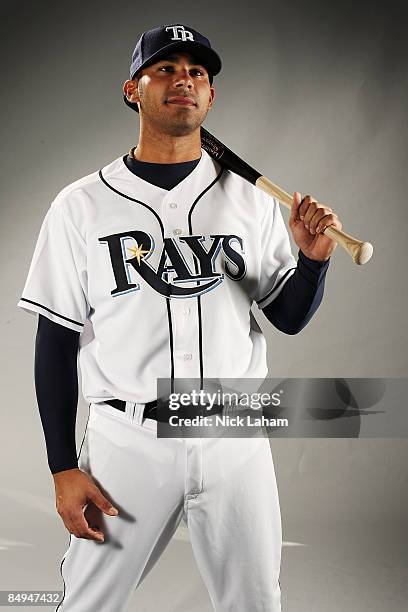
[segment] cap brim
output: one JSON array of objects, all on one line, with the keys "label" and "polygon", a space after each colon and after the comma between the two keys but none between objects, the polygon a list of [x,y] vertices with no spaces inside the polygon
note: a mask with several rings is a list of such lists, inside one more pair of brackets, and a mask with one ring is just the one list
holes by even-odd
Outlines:
[{"label": "cap brim", "polygon": [[222,65],[221,60],[217,53],[212,49],[196,41],[176,41],[162,48],[157,52],[151,56],[136,71],[131,73],[131,79],[133,79],[136,75],[140,71],[164,57],[174,50],[185,50],[206,67],[209,73],[214,76],[220,72]]}]

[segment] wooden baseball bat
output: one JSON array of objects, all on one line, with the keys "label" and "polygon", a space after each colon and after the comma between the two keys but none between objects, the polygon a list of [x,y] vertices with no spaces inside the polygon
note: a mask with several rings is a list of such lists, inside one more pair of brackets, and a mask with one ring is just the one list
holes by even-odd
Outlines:
[{"label": "wooden baseball bat", "polygon": [[[215,160],[223,167],[237,174],[275,198],[289,209],[291,209],[293,199],[289,194],[253,168],[201,126],[201,145],[208,153]],[[371,258],[373,251],[373,247],[371,243],[359,240],[339,229],[330,226],[325,229],[323,233],[328,236],[342,246],[349,254],[355,263],[361,265],[367,263]]]}]

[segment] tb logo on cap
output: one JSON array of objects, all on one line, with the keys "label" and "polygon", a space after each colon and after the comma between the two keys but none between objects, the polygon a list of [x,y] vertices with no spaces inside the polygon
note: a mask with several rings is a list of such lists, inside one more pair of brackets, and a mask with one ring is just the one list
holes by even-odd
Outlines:
[{"label": "tb logo on cap", "polygon": [[171,30],[173,31],[173,36],[170,40],[178,40],[185,41],[187,40],[194,41],[193,34],[189,31],[185,30],[184,26],[180,25],[176,25],[174,26],[170,26],[166,27],[166,31]]}]

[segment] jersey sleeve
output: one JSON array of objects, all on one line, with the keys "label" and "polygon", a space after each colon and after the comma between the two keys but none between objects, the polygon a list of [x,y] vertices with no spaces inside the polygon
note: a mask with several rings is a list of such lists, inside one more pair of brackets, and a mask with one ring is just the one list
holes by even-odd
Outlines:
[{"label": "jersey sleeve", "polygon": [[255,297],[255,301],[260,309],[268,305],[277,297],[284,286],[296,269],[296,261],[291,250],[289,235],[281,212],[279,203],[273,198],[267,196],[265,216],[262,223],[261,236],[261,251],[260,274],[259,282]]},{"label": "jersey sleeve", "polygon": [[60,203],[53,202],[48,210],[41,227],[23,291],[17,306],[34,315],[39,313],[53,321],[81,333],[90,309],[87,294],[86,242],[67,214],[63,209]]}]

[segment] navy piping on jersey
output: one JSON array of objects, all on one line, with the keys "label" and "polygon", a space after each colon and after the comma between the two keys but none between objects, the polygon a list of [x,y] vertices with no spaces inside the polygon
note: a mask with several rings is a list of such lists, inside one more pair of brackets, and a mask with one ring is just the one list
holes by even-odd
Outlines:
[{"label": "navy piping on jersey", "polygon": [[[147,204],[130,196],[121,192],[108,183],[104,177],[103,178],[102,170],[99,170],[99,176],[104,185],[117,194],[129,200],[140,204],[150,210],[159,222],[163,241],[164,243],[164,229],[162,221],[156,212]],[[173,339],[172,322],[170,304],[170,298],[166,298],[169,332],[170,355],[171,361],[171,393],[174,393],[174,350]],[[198,302],[199,334],[199,349],[200,371],[200,380],[202,386],[203,374],[202,341],[202,328],[201,319],[200,296],[197,296]],[[190,235],[192,234],[191,223],[191,214],[195,206],[201,198],[220,178],[223,172],[223,168],[222,168],[217,176],[197,197],[190,209],[188,217]],[[195,260],[195,266],[197,262]]]},{"label": "navy piping on jersey", "polygon": [[172,323],[170,303],[170,298],[166,299],[167,311],[168,318],[169,338],[170,347],[171,361],[171,368],[170,375],[171,383],[171,388],[170,390],[172,394],[175,392],[174,383],[174,351],[173,338]]},{"label": "navy piping on jersey", "polygon": [[[170,367],[171,393],[174,393],[174,350],[173,339],[172,324],[170,304],[170,299],[166,296],[166,304],[169,330],[170,360]],[[121,192],[108,183],[102,174],[102,170],[100,170],[99,175],[102,182],[110,189],[117,194],[129,200],[142,205],[152,212],[159,224],[163,241],[164,243],[164,226],[159,216],[154,209],[147,204],[130,196]]]},{"label": "navy piping on jersey", "polygon": [[[199,335],[199,354],[200,376],[200,390],[203,390],[203,374],[204,370],[203,357],[202,329],[201,302],[201,294],[197,298],[198,313]],[[193,203],[189,211],[188,216],[188,222],[190,237],[192,234],[192,213],[196,205],[203,195],[217,182],[218,182],[222,175],[225,168],[221,168],[220,172],[212,182],[196,199]],[[199,272],[198,267],[197,259],[194,259],[194,266],[196,274]],[[197,281],[197,285],[200,285],[201,281]]]},{"label": "navy piping on jersey", "polygon": [[51,313],[59,317],[60,318],[75,324],[79,326],[84,327],[84,324],[64,316],[39,303],[36,302],[22,297],[21,300],[34,305],[38,306]]},{"label": "navy piping on jersey", "polygon": [[[66,557],[64,556],[60,564],[60,574],[63,581],[63,593],[61,601],[58,604],[55,610],[55,612],[57,612],[59,609],[65,598],[66,590],[66,586],[64,578],[62,572],[62,568]],[[68,550],[70,549],[71,543],[71,541],[72,537],[70,533],[69,539]]]},{"label": "navy piping on jersey", "polygon": [[285,273],[274,286],[264,297],[259,300],[255,301],[258,305],[266,299],[274,292],[278,289],[289,274],[291,272],[297,268],[295,267],[291,267],[293,268],[288,269]]},{"label": "navy piping on jersey", "polygon": [[102,182],[111,190],[117,194],[129,200],[140,204],[145,207],[152,212],[154,216],[155,216],[159,223],[163,239],[164,241],[164,228],[161,220],[159,216],[154,209],[147,204],[128,195],[121,192],[107,182],[105,178],[103,177],[102,170],[99,170],[99,176]]}]

